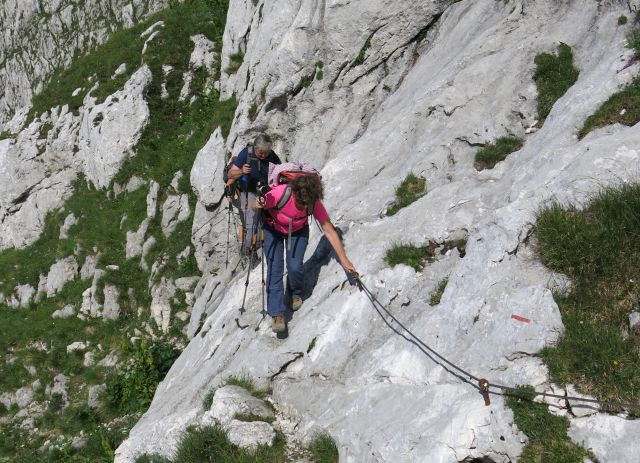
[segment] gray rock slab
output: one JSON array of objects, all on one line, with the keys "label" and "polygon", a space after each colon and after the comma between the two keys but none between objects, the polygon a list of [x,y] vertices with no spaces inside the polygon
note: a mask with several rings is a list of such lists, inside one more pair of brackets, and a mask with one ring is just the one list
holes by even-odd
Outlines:
[{"label": "gray rock slab", "polygon": [[189,218],[190,214],[190,208],[187,194],[181,195],[169,195],[162,206],[162,216],[161,225],[164,236],[169,236],[176,228],[178,224]]},{"label": "gray rock slab", "polygon": [[104,288],[104,300],[103,311],[102,315],[105,320],[115,320],[119,318],[120,312],[120,306],[118,300],[120,294],[119,289],[115,286],[106,284]]},{"label": "gray rock slab", "polygon": [[183,291],[191,291],[196,285],[201,278],[198,276],[192,276],[190,277],[185,277],[179,278],[175,280],[175,284],[177,288]]},{"label": "gray rock slab", "polygon": [[78,218],[72,213],[70,213],[65,219],[64,223],[63,224],[60,229],[59,239],[66,239],[69,237],[68,233],[72,226],[76,225],[78,222]]},{"label": "gray rock slab", "polygon": [[275,439],[276,433],[271,424],[264,422],[257,421],[253,422],[245,422],[236,420],[232,420],[225,428],[230,442],[242,448],[254,450],[261,445],[271,446]]},{"label": "gray rock slab", "polygon": [[244,388],[230,385],[219,388],[215,392],[210,410],[204,415],[203,422],[210,422],[214,420],[225,426],[231,422],[237,414],[254,415],[266,418],[274,418],[274,412],[264,401],[253,396]]},{"label": "gray rock slab", "polygon": [[52,313],[52,318],[66,318],[74,316],[76,312],[75,311],[75,306],[72,304],[68,304],[62,309],[57,310]]},{"label": "gray rock slab", "polygon": [[171,301],[175,295],[176,287],[173,281],[164,277],[162,277],[160,282],[155,285],[151,288],[151,292],[152,300],[150,308],[151,314],[161,332],[167,332],[170,323],[171,315]]},{"label": "gray rock slab", "polygon": [[78,273],[78,264],[74,256],[70,256],[59,261],[52,265],[47,276],[47,297],[53,297],[63,288],[65,284],[75,279]]},{"label": "gray rock slab", "polygon": [[96,408],[100,406],[100,396],[106,391],[106,387],[105,383],[100,385],[94,385],[89,387],[87,405],[92,408]]}]

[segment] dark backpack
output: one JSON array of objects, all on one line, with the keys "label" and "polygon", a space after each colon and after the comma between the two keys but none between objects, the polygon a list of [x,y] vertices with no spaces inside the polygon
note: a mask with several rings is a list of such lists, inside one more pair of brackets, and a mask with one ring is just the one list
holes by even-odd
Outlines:
[{"label": "dark backpack", "polygon": [[[234,164],[237,159],[238,155],[233,155],[223,169],[223,182],[226,184],[229,178],[228,179],[228,174],[229,170]],[[247,163],[248,161],[250,164],[254,157],[255,158],[254,154],[253,147],[252,145],[247,145],[248,155]]]}]

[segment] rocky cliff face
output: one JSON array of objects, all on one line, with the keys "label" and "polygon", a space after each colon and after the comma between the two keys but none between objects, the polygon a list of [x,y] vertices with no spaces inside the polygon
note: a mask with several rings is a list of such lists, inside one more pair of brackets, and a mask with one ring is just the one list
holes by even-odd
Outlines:
[{"label": "rocky cliff face", "polygon": [[0,27],[3,32],[0,36],[0,107],[0,127],[10,119],[16,111],[30,104],[32,96],[40,92],[54,71],[68,66],[75,57],[88,51],[105,41],[112,32],[121,28],[130,27],[141,19],[167,5],[167,0],[127,0],[106,2],[95,0],[79,2],[75,0],[54,0],[38,1],[6,0],[0,10]]},{"label": "rocky cliff face", "polygon": [[[231,1],[223,49],[223,67],[240,67],[220,80],[223,94],[239,98],[235,122],[227,142],[215,134],[200,155],[216,172],[227,148],[237,150],[254,131],[265,129],[276,136],[278,149],[291,159],[306,159],[322,167],[331,217],[345,232],[345,245],[368,286],[393,313],[445,357],[469,371],[506,385],[532,384],[539,390],[553,390],[545,365],[533,354],[556,340],[564,328],[550,290],[560,281],[539,263],[527,240],[538,209],[550,200],[579,205],[603,185],[632,180],[638,171],[639,128],[613,125],[578,140],[575,133],[602,102],[639,72],[637,63],[626,67],[632,57],[617,19],[631,7],[621,2],[481,1],[469,2],[263,2]],[[231,374],[248,375],[273,388],[276,406],[292,421],[296,437],[304,440],[319,428],[328,430],[339,441],[341,461],[516,461],[524,441],[501,397],[492,397],[492,407],[486,407],[478,393],[384,323],[364,294],[346,284],[345,275],[334,261],[321,259],[321,250],[307,262],[312,293],[290,323],[288,340],[276,340],[260,317],[260,286],[249,287],[249,313],[238,316],[244,282],[226,272],[203,278],[189,328],[192,341],[159,388],[150,409],[117,452],[116,462],[126,462],[142,451],[170,454],[180,430],[203,419],[202,397]],[[592,412],[570,414],[570,435],[604,461],[632,461],[640,423]],[[554,106],[542,127],[538,129],[532,73],[536,54],[555,50],[560,41],[571,46],[580,72],[578,80]],[[382,259],[393,242],[439,243],[467,236],[466,256],[451,250],[418,274],[406,265],[389,269]],[[221,192],[214,179],[210,188],[218,193],[208,200],[201,185],[194,224],[196,246],[217,263],[224,248],[209,237],[225,235],[224,211],[210,212]],[[476,148],[507,134],[525,137],[524,147],[490,170],[478,172],[472,167]],[[390,218],[383,215],[399,182],[409,171],[426,177],[428,194]],[[449,279],[440,304],[430,307],[427,296],[445,276]],[[218,217],[217,226],[202,227],[206,220]],[[621,430],[616,438],[609,434],[612,425]],[[241,64],[229,57],[244,52]],[[316,233],[310,249],[319,246]]]},{"label": "rocky cliff face", "polygon": [[[58,209],[72,193],[72,181],[79,174],[116,197],[148,185],[145,208],[135,222],[122,216],[127,241],[118,244],[144,273],[152,300],[148,310],[162,332],[180,315],[190,342],[159,387],[149,409],[116,452],[115,462],[132,462],[143,452],[172,456],[181,433],[188,425],[209,423],[219,410],[205,410],[202,399],[231,375],[248,376],[272,390],[278,424],[291,442],[304,444],[319,431],[329,432],[339,444],[341,461],[517,462],[525,440],[502,396],[493,394],[487,407],[476,387],[410,340],[401,326],[374,308],[366,295],[352,286],[314,229],[306,261],[307,299],[289,323],[289,338],[277,339],[260,315],[261,286],[249,285],[245,315],[239,313],[245,282],[236,256],[226,268],[227,218],[220,179],[227,152],[236,152],[260,130],[271,134],[281,157],[311,162],[323,171],[328,211],[344,233],[346,250],[374,296],[409,329],[449,361],[493,384],[532,385],[539,391],[577,394],[551,384],[547,367],[535,353],[557,341],[564,328],[552,291],[568,283],[542,266],[530,238],[537,211],[550,201],[581,205],[600,187],[636,180],[640,148],[639,126],[610,125],[579,139],[576,134],[588,116],[640,72],[618,18],[639,8],[637,2],[486,0],[441,1],[285,0],[274,2],[232,0],[229,7],[221,55],[221,76],[213,73],[214,43],[195,35],[189,65],[179,77],[168,63],[152,76],[147,66],[131,70],[121,89],[98,100],[91,80],[77,84],[84,103],[73,111],[61,104],[26,124],[26,113],[17,114],[6,126],[11,135],[0,143],[0,171],[9,181],[0,186],[0,248],[25,247],[41,236],[47,214]],[[134,174],[124,183],[110,183],[124,162],[133,156],[141,132],[149,122],[145,88],[162,78],[163,97],[168,81],[187,89],[179,101],[193,101],[213,90],[239,101],[230,131],[214,129],[200,150],[189,174],[175,156],[165,171],[152,171],[144,182]],[[602,461],[633,462],[640,424],[624,415],[607,414],[554,399],[551,409],[570,418],[570,436]],[[571,47],[579,76],[542,122],[537,114],[533,59],[540,53],[555,52],[560,42]],[[108,268],[95,270],[99,255],[91,255],[89,267],[81,312],[88,316],[118,317],[124,288],[104,287],[104,303],[95,311],[98,282]],[[26,305],[37,293],[54,294],[79,273],[76,259],[54,264],[37,286],[17,285],[10,305]],[[390,268],[383,257],[394,242],[434,247],[437,258],[419,272],[404,264]],[[490,170],[476,171],[473,158],[478,149],[506,135],[522,137],[524,145]],[[409,172],[426,178],[427,194],[394,215],[386,215],[397,185]],[[192,216],[191,240],[202,278],[180,278],[165,270],[192,253],[191,245],[175,248]],[[145,51],[164,26],[157,24],[143,33]],[[171,313],[180,290],[188,300],[189,311]],[[447,279],[440,301],[432,306],[429,295]],[[200,88],[189,97],[189,87],[205,69]],[[260,281],[260,266],[250,271],[251,282]],[[63,228],[73,227],[76,219],[70,215]],[[450,242],[466,241],[464,252]],[[194,195],[183,187],[188,177]],[[188,140],[193,131],[175,137]]]}]

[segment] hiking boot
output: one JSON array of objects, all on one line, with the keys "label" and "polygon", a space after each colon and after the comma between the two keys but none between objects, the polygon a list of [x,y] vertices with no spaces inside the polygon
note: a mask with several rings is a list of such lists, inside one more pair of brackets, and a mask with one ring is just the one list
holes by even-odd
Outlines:
[{"label": "hiking boot", "polygon": [[283,316],[274,316],[272,320],[272,331],[276,333],[281,333],[285,331],[286,330],[286,326],[285,321]]},{"label": "hiking boot", "polygon": [[302,306],[303,302],[302,298],[299,296],[295,296],[295,294],[292,298],[291,309],[292,311],[296,311]]}]

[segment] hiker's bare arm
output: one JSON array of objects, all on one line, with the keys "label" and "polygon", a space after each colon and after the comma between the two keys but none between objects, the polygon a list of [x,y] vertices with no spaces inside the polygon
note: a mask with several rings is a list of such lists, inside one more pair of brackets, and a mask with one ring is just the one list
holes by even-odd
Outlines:
[{"label": "hiker's bare arm", "polygon": [[241,177],[242,177],[242,175],[248,174],[251,172],[251,168],[249,164],[244,164],[242,168],[243,169],[241,169],[234,165],[229,168],[228,175],[229,178],[237,179]]},{"label": "hiker's bare arm", "polygon": [[323,231],[336,253],[341,264],[347,271],[352,272],[356,271],[354,266],[348,258],[339,236],[333,225],[330,220],[327,220],[323,222],[322,221],[321,226]]}]

